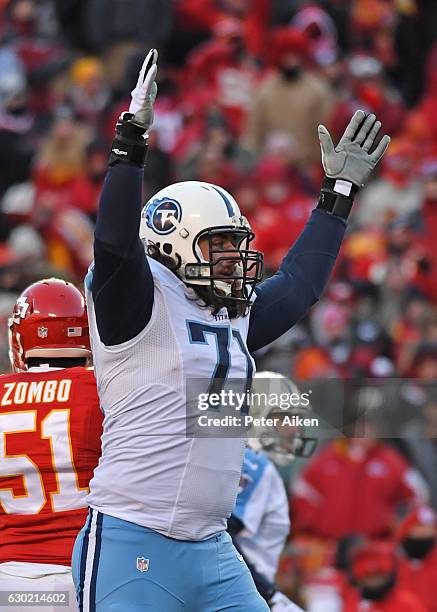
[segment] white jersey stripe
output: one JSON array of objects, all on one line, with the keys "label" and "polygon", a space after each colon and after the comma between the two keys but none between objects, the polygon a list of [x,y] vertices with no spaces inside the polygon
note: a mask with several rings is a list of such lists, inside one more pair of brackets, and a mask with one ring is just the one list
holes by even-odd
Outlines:
[{"label": "white jersey stripe", "polygon": [[83,612],[92,612],[92,609],[90,601],[90,586],[96,546],[96,534],[97,520],[99,513],[95,510],[92,514],[88,543],[85,571],[85,577],[83,589]]}]

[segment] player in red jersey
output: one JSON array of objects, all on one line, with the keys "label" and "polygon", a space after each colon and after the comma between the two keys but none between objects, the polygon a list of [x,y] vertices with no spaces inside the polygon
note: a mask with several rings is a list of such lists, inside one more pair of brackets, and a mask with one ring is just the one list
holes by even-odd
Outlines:
[{"label": "player in red jersey", "polygon": [[8,610],[23,610],[25,592],[69,592],[69,606],[55,606],[63,603],[64,596],[31,596],[32,603],[40,601],[40,606],[31,609],[47,612],[54,610],[77,610],[75,593],[71,575],[71,552],[76,537],[86,520],[88,484],[99,458],[102,421],[93,370],[86,367],[91,354],[87,316],[83,296],[74,285],[53,278],[32,284],[17,300],[9,325],[10,358],[15,373],[0,376],[0,590],[10,593],[9,600],[1,603],[8,603]]}]

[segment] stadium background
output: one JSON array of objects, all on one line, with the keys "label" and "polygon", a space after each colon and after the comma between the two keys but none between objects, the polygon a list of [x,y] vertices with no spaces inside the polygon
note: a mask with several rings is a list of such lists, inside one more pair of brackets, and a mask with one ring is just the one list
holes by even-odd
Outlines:
[{"label": "stadium background", "polygon": [[[305,222],[317,198],[322,173],[316,126],[323,121],[338,139],[352,113],[359,108],[376,113],[393,142],[379,170],[357,199],[338,266],[324,297],[292,331],[256,356],[259,368],[275,370],[299,380],[331,378],[357,382],[351,403],[361,402],[374,415],[368,419],[367,439],[379,437],[379,450],[390,444],[405,469],[415,468],[424,480],[409,494],[398,490],[382,509],[379,490],[362,511],[349,501],[355,493],[345,486],[332,486],[321,512],[330,518],[322,528],[320,516],[301,499],[300,461],[284,474],[291,500],[293,532],[278,575],[284,591],[301,595],[322,566],[333,563],[334,550],[341,538],[354,532],[373,537],[394,538],[404,509],[417,495],[437,508],[437,402],[433,386],[437,373],[437,58],[437,3],[432,0],[151,0],[0,0],[0,365],[7,372],[7,318],[18,293],[31,282],[53,274],[80,284],[92,256],[93,225],[115,119],[125,110],[144,51],[154,45],[160,50],[159,91],[145,177],[146,196],[175,180],[196,179],[217,183],[233,193],[257,234],[257,247],[265,253],[267,272],[274,270]],[[328,442],[332,453],[343,453],[344,441]],[[319,454],[308,465],[321,473]],[[381,423],[391,417],[389,432],[381,433]],[[350,482],[339,472],[336,483]]]}]

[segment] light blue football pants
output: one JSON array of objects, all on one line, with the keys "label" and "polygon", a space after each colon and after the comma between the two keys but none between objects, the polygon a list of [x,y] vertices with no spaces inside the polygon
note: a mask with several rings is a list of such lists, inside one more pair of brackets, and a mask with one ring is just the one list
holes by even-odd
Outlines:
[{"label": "light blue football pants", "polygon": [[87,521],[77,538],[73,551],[72,570],[80,612],[265,612],[270,609],[262,597],[258,594],[249,570],[234,546],[228,533],[224,532],[205,541],[181,541],[166,537],[152,530],[90,509]]}]

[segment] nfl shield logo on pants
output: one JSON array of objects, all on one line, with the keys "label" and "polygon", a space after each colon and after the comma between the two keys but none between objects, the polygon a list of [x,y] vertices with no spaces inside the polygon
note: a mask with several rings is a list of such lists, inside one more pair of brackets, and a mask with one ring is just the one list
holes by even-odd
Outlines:
[{"label": "nfl shield logo on pants", "polygon": [[147,559],[143,557],[139,558],[137,558],[137,564],[136,566],[139,571],[142,572],[148,571],[149,567],[149,559]]}]

